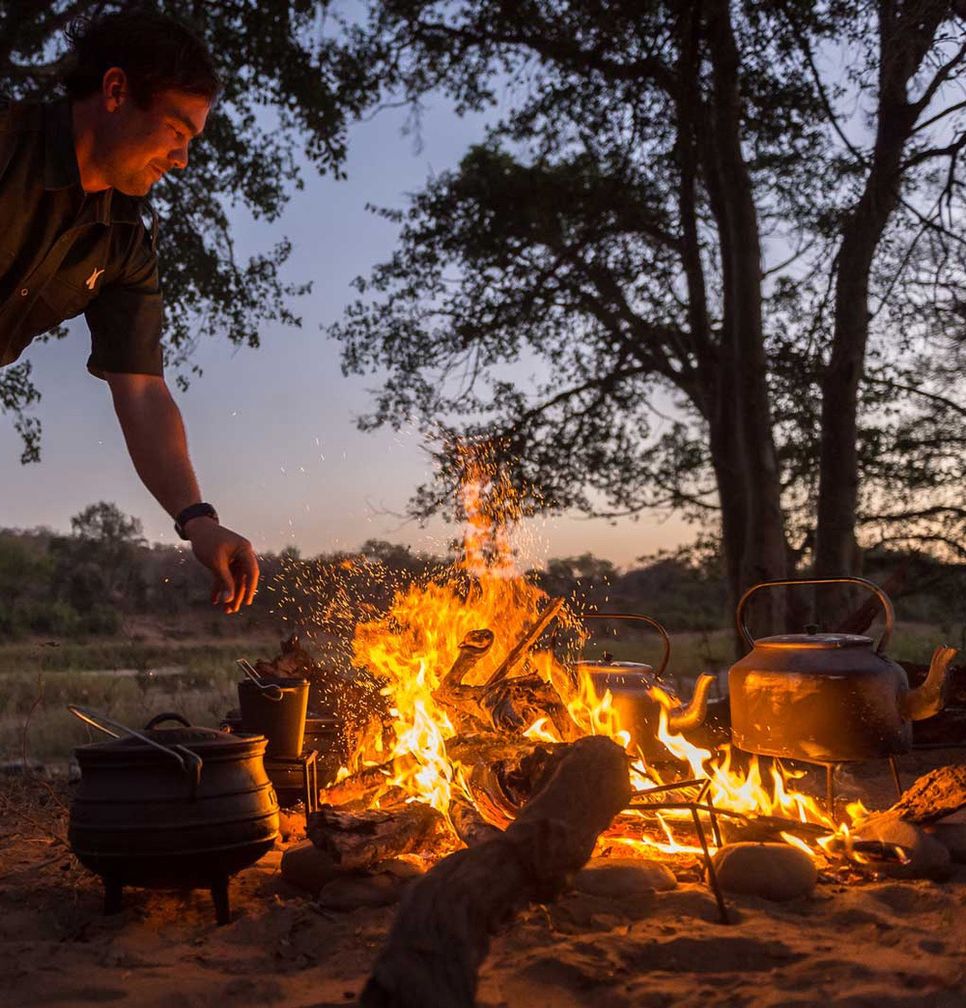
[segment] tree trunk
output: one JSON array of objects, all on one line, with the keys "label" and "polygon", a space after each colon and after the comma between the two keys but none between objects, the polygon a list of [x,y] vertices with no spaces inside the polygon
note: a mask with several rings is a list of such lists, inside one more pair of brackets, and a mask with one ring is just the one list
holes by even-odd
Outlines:
[{"label": "tree trunk", "polygon": [[[734,481],[741,481],[743,509],[729,500],[733,520],[742,521],[740,556],[728,564],[737,567],[736,594],[758,581],[784,577],[787,569],[787,548],[781,504],[779,471],[772,429],[762,317],[761,256],[758,219],[750,175],[741,148],[742,107],[738,80],[738,54],[732,27],[728,0],[713,0],[706,6],[706,37],[712,65],[712,90],[707,137],[701,142],[711,205],[720,235],[724,297],[724,313],[714,415],[720,425],[716,440],[728,460],[716,466],[716,475],[729,470],[727,487],[720,487],[721,493],[734,493]],[[767,595],[769,623],[776,629],[784,629],[784,594],[777,592]],[[736,442],[728,452],[722,443],[727,438]]]},{"label": "tree trunk", "polygon": [[[881,0],[879,7],[879,85],[876,139],[863,193],[844,223],[836,278],[834,327],[831,355],[822,380],[820,467],[815,560],[815,576],[832,577],[853,574],[858,570],[858,553],[855,535],[859,485],[858,430],[858,389],[863,372],[869,332],[869,288],[871,268],[882,234],[898,203],[902,178],[902,158],[920,110],[908,101],[908,86],[930,48],[939,25],[949,15],[948,3],[930,0],[907,11],[897,3]],[[846,612],[850,601],[844,591],[823,591],[817,606],[821,621],[831,623]]]}]

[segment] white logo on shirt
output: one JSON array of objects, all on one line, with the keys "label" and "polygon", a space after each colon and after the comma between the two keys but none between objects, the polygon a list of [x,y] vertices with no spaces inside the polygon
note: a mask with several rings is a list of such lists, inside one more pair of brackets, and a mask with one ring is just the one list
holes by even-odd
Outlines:
[{"label": "white logo on shirt", "polygon": [[104,271],[104,268],[100,269],[94,268],[90,276],[86,281],[86,285],[88,289],[93,291],[98,279]]}]

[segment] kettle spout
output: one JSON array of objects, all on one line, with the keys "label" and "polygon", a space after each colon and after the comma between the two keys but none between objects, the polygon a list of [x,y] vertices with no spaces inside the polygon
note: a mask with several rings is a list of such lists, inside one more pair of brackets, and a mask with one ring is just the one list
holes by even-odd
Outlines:
[{"label": "kettle spout", "polygon": [[902,714],[910,720],[921,720],[937,714],[944,706],[942,691],[948,668],[957,654],[957,650],[949,647],[938,646],[933,653],[926,680],[917,688],[908,692],[901,700]]},{"label": "kettle spout", "polygon": [[673,733],[678,734],[688,729],[692,729],[703,723],[707,712],[707,700],[709,691],[717,676],[710,674],[702,674],[697,680],[692,699],[686,708],[676,708],[668,711],[668,730]]}]

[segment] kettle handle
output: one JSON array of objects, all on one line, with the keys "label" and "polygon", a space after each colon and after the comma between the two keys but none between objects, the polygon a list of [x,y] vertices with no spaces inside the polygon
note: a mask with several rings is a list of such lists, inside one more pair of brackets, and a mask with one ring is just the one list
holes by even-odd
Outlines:
[{"label": "kettle handle", "polygon": [[814,579],[786,579],[761,582],[748,589],[741,598],[736,609],[736,620],[737,628],[748,647],[753,648],[757,641],[751,634],[743,618],[743,612],[746,604],[751,595],[760,589],[768,587],[853,583],[865,588],[876,595],[881,603],[885,614],[885,627],[880,640],[874,651],[880,654],[891,638],[895,622],[894,608],[888,596],[879,586],[866,579],[850,576],[845,577]]},{"label": "kettle handle", "polygon": [[656,620],[649,616],[638,614],[608,613],[590,613],[581,615],[580,619],[585,622],[592,620],[620,620],[644,622],[656,630],[661,638],[664,649],[663,656],[659,668],[655,674],[658,678],[663,674],[667,667],[670,655],[670,639],[665,627]]}]

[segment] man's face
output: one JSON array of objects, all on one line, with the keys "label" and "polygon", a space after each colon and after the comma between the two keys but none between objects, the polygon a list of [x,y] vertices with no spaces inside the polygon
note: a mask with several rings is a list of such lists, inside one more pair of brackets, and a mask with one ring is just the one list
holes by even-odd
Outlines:
[{"label": "man's face", "polygon": [[182,169],[188,164],[188,145],[204,128],[211,103],[206,98],[177,91],[163,91],[154,96],[147,108],[142,108],[128,94],[113,114],[108,117],[102,159],[103,171],[111,186],[128,195],[144,196],[164,174],[173,168]]}]

